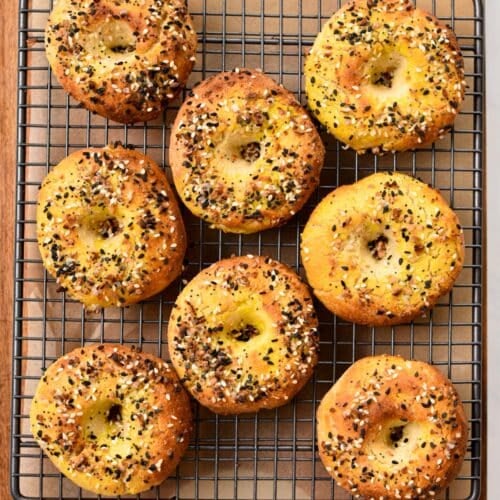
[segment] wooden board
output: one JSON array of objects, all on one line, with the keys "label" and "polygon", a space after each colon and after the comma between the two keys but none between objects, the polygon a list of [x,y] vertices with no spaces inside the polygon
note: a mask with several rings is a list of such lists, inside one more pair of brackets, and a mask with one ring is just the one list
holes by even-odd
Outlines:
[{"label": "wooden board", "polygon": [[2,255],[0,262],[0,281],[2,288],[0,295],[0,329],[4,338],[0,341],[0,417],[0,470],[0,498],[5,499],[10,498],[9,448],[11,376],[11,362],[13,294],[13,232],[15,217],[14,212],[16,145],[16,104],[17,50],[17,22],[18,16],[17,3],[0,0],[0,9],[2,13],[0,20],[0,68],[2,68],[2,78],[0,82],[0,125],[2,185],[2,192],[0,196],[0,219],[2,223],[0,234],[0,248]]}]

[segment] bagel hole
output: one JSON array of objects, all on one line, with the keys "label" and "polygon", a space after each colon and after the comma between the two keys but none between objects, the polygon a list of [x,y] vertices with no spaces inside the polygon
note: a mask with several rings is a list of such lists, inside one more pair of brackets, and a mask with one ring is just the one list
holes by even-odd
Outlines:
[{"label": "bagel hole", "polygon": [[136,38],[127,22],[116,21],[105,23],[101,28],[100,33],[101,39],[107,49],[116,54],[123,54],[135,51],[136,47]]},{"label": "bagel hole", "polygon": [[394,82],[395,75],[401,64],[401,57],[397,55],[389,55],[385,54],[384,56],[379,58],[372,67],[371,74],[371,79],[370,83],[375,86],[391,89]]},{"label": "bagel hole", "polygon": [[117,46],[107,47],[113,52],[118,54],[122,54],[128,52],[130,52],[134,50],[134,48],[133,46],[123,45],[115,45]]},{"label": "bagel hole", "polygon": [[375,428],[368,430],[363,451],[368,455],[376,455],[381,463],[393,466],[395,465],[402,466],[407,463],[409,454],[420,448],[422,444],[426,442],[431,431],[432,424],[430,422],[409,420],[405,417],[401,418],[393,418],[389,416],[389,418],[382,420]]},{"label": "bagel hole", "polygon": [[243,342],[248,342],[252,338],[258,335],[260,331],[253,325],[249,324],[245,324],[240,327],[232,329],[230,332],[234,339]]},{"label": "bagel hole", "polygon": [[393,427],[390,430],[389,437],[391,445],[396,448],[400,446],[400,444],[408,442],[408,438],[404,438],[404,430],[406,426],[404,425],[401,425]]},{"label": "bagel hole", "polygon": [[394,73],[397,68],[388,68],[387,70],[380,72],[374,74],[372,78],[372,84],[379,86],[383,86],[388,88],[392,88],[392,85],[394,77]]},{"label": "bagel hole", "polygon": [[106,420],[111,423],[115,423],[121,421],[122,419],[122,409],[121,405],[117,404],[113,404],[109,409],[106,416]]},{"label": "bagel hole", "polygon": [[252,163],[259,159],[261,152],[261,146],[259,142],[254,141],[240,146],[240,151],[239,151],[241,158],[249,163]]},{"label": "bagel hole", "polygon": [[385,235],[381,234],[377,238],[372,240],[367,243],[368,249],[373,257],[377,260],[382,260],[386,256],[387,252],[387,245],[389,241]]},{"label": "bagel hole", "polygon": [[98,235],[104,239],[108,239],[114,236],[120,232],[120,225],[117,219],[113,217],[109,217],[98,221],[94,224],[93,231],[95,231]]}]

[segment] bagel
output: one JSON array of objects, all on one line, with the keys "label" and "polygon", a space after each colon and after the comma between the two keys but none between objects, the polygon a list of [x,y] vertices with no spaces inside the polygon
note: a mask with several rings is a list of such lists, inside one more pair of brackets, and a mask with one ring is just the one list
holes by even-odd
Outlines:
[{"label": "bagel", "polygon": [[371,175],[352,185],[341,186],[325,197],[314,210],[305,226],[302,236],[301,253],[308,281],[319,300],[331,311],[343,318],[356,323],[375,326],[398,324],[408,322],[432,307],[440,297],[451,289],[462,268],[465,254],[463,232],[456,215],[438,192],[425,184],[405,174],[386,172]]},{"label": "bagel", "polygon": [[185,230],[177,202],[164,173],[156,163],[140,153],[118,146],[109,146],[103,149],[93,148],[78,151],[65,158],[46,176],[39,191],[37,211],[37,231],[38,243],[44,266],[64,290],[90,310],[111,306],[126,306],[157,294],[180,274],[186,247]]},{"label": "bagel", "polygon": [[383,355],[364,358],[353,363],[323,398],[317,410],[317,435],[319,455],[328,472],[339,485],[356,497],[361,496],[368,499],[431,499],[442,489],[446,488],[459,472],[466,452],[467,442],[467,422],[463,406],[451,382],[437,369],[426,363],[418,361],[407,361],[398,356]]},{"label": "bagel", "polygon": [[58,0],[50,14],[45,32],[46,55],[56,77],[64,89],[87,109],[115,121],[126,123],[150,120],[161,114],[168,101],[174,98],[185,84],[194,64],[197,41],[195,32],[184,0],[112,0]]},{"label": "bagel", "polygon": [[174,123],[170,144],[169,159],[176,188],[183,202],[193,214],[225,232],[252,233],[281,225],[295,214],[304,204],[318,184],[324,157],[324,146],[311,120],[290,92],[257,70],[238,69],[232,72],[221,73],[200,83],[182,105]]},{"label": "bagel", "polygon": [[305,89],[309,107],[320,122],[340,141],[360,153],[367,151],[375,153],[413,149],[436,141],[450,130],[464,98],[466,86],[463,59],[453,30],[432,15],[415,7],[410,0],[351,0],[335,13],[319,33],[305,62]]},{"label": "bagel", "polygon": [[286,266],[269,258],[254,256],[244,256],[222,260],[199,273],[182,291],[173,308],[168,327],[168,344],[171,361],[185,387],[199,403],[217,413],[224,414],[248,413],[280,406],[292,399],[309,379],[316,364],[318,347],[317,320],[310,295],[306,286],[294,272]]},{"label": "bagel", "polygon": [[192,418],[189,397],[182,387],[174,371],[159,358],[124,346],[103,344],[78,348],[55,361],[46,371],[39,383],[31,405],[30,414],[31,430],[35,439],[56,467],[66,476],[80,487],[101,495],[116,495],[137,494],[159,484],[173,472],[187,448],[192,428]]}]

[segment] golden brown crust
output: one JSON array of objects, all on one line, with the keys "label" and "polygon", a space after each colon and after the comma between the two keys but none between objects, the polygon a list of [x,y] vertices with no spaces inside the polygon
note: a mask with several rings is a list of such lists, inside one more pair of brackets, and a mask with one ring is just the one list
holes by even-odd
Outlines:
[{"label": "golden brown crust", "polygon": [[324,146],[309,117],[290,92],[257,70],[238,69],[233,72],[221,73],[200,83],[182,105],[174,124],[170,145],[170,160],[175,185],[181,198],[191,212],[217,228],[227,232],[250,233],[281,225],[295,214],[304,204],[318,184],[324,157]]},{"label": "golden brown crust", "polygon": [[197,42],[191,19],[184,0],[131,0],[127,1],[95,0],[58,0],[49,17],[45,37],[47,58],[57,79],[68,93],[90,110],[110,119],[124,123],[151,120],[162,112],[167,102],[175,97],[185,83],[193,67]]},{"label": "golden brown crust", "polygon": [[186,450],[192,429],[192,418],[189,397],[182,387],[173,369],[157,357],[121,345],[99,344],[76,349],[60,358],[49,367],[39,382],[30,410],[31,430],[37,442],[58,469],[80,487],[102,495],[122,495],[139,493],[159,484],[174,471]]},{"label": "golden brown crust", "polygon": [[426,499],[434,497],[439,490],[446,488],[459,472],[466,452],[467,442],[467,421],[461,401],[451,382],[438,370],[432,366],[420,361],[407,361],[398,356],[383,355],[364,358],[353,364],[322,399],[317,414],[318,447],[321,459],[327,470],[339,485],[354,495],[372,499]]},{"label": "golden brown crust", "polygon": [[370,151],[375,153],[412,149],[434,142],[450,130],[463,100],[466,86],[462,58],[456,38],[452,30],[430,14],[415,7],[410,0],[354,0],[347,3],[328,20],[317,38],[305,64],[306,92],[310,109],[335,137],[360,153]]},{"label": "golden brown crust", "polygon": [[77,151],[60,162],[45,178],[39,193],[37,211],[37,233],[39,247],[44,265],[71,297],[83,303],[90,310],[111,306],[125,306],[143,300],[160,292],[180,274],[186,247],[186,234],[177,201],[164,173],[156,163],[141,153],[119,146],[102,148],[94,148]]},{"label": "golden brown crust", "polygon": [[330,311],[354,323],[378,326],[405,323],[432,307],[440,297],[451,289],[462,268],[465,254],[463,232],[456,215],[437,191],[412,177],[399,173],[384,172],[371,175],[352,185],[339,187],[324,198],[311,214],[302,235],[301,253],[308,280],[315,294]]},{"label": "golden brown crust", "polygon": [[290,268],[269,258],[254,256],[228,258],[217,262],[197,275],[180,294],[172,311],[168,329],[168,343],[171,360],[184,385],[199,402],[216,413],[231,414],[254,412],[264,408],[274,408],[287,403],[307,382],[317,361],[317,321],[311,297],[306,286]]}]

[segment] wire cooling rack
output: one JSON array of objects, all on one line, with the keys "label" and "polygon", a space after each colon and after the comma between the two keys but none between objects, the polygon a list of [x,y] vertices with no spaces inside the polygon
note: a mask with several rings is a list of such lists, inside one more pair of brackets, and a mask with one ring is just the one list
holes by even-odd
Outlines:
[{"label": "wire cooling rack", "polygon": [[[482,484],[481,473],[484,451],[482,444],[484,408],[482,400],[483,226],[483,13],[479,0],[417,0],[417,5],[431,11],[455,29],[464,55],[468,86],[466,101],[453,132],[433,146],[419,151],[381,157],[359,156],[344,150],[327,134],[323,135],[328,153],[319,188],[304,209],[283,228],[249,236],[221,234],[184,212],[190,244],[183,279],[188,279],[213,262],[233,254],[261,253],[282,260],[303,274],[299,256],[299,236],[312,209],[323,196],[338,185],[352,182],[376,170],[397,170],[410,173],[439,188],[458,213],[465,231],[466,265],[452,292],[441,300],[430,315],[405,326],[373,329],[344,322],[317,305],[320,319],[321,358],[313,379],[294,401],[281,409],[236,417],[219,417],[200,407],[195,408],[196,426],[189,450],[175,477],[140,498],[183,499],[338,499],[350,498],[333,484],[320,463],[315,446],[315,412],[320,399],[352,361],[369,354],[392,353],[431,362],[452,379],[463,400],[469,420],[469,445],[462,472],[442,498],[480,498]],[[17,498],[92,498],[59,474],[41,452],[29,432],[28,412],[35,386],[44,369],[58,356],[84,343],[111,341],[138,345],[145,350],[166,357],[166,329],[170,308],[183,282],[179,280],[161,295],[129,309],[110,309],[98,314],[85,314],[82,307],[57,290],[54,280],[44,272],[35,239],[35,211],[37,190],[44,175],[67,154],[87,146],[101,146],[116,140],[140,149],[167,168],[169,130],[181,99],[168,108],[161,120],[125,127],[90,114],[68,97],[51,74],[43,50],[43,28],[52,5],[49,0],[20,0],[18,137],[12,438],[12,493]],[[187,87],[214,73],[236,67],[259,67],[290,89],[304,102],[302,71],[305,54],[325,20],[340,6],[338,0],[192,0],[189,4],[199,36],[197,63]]]}]

